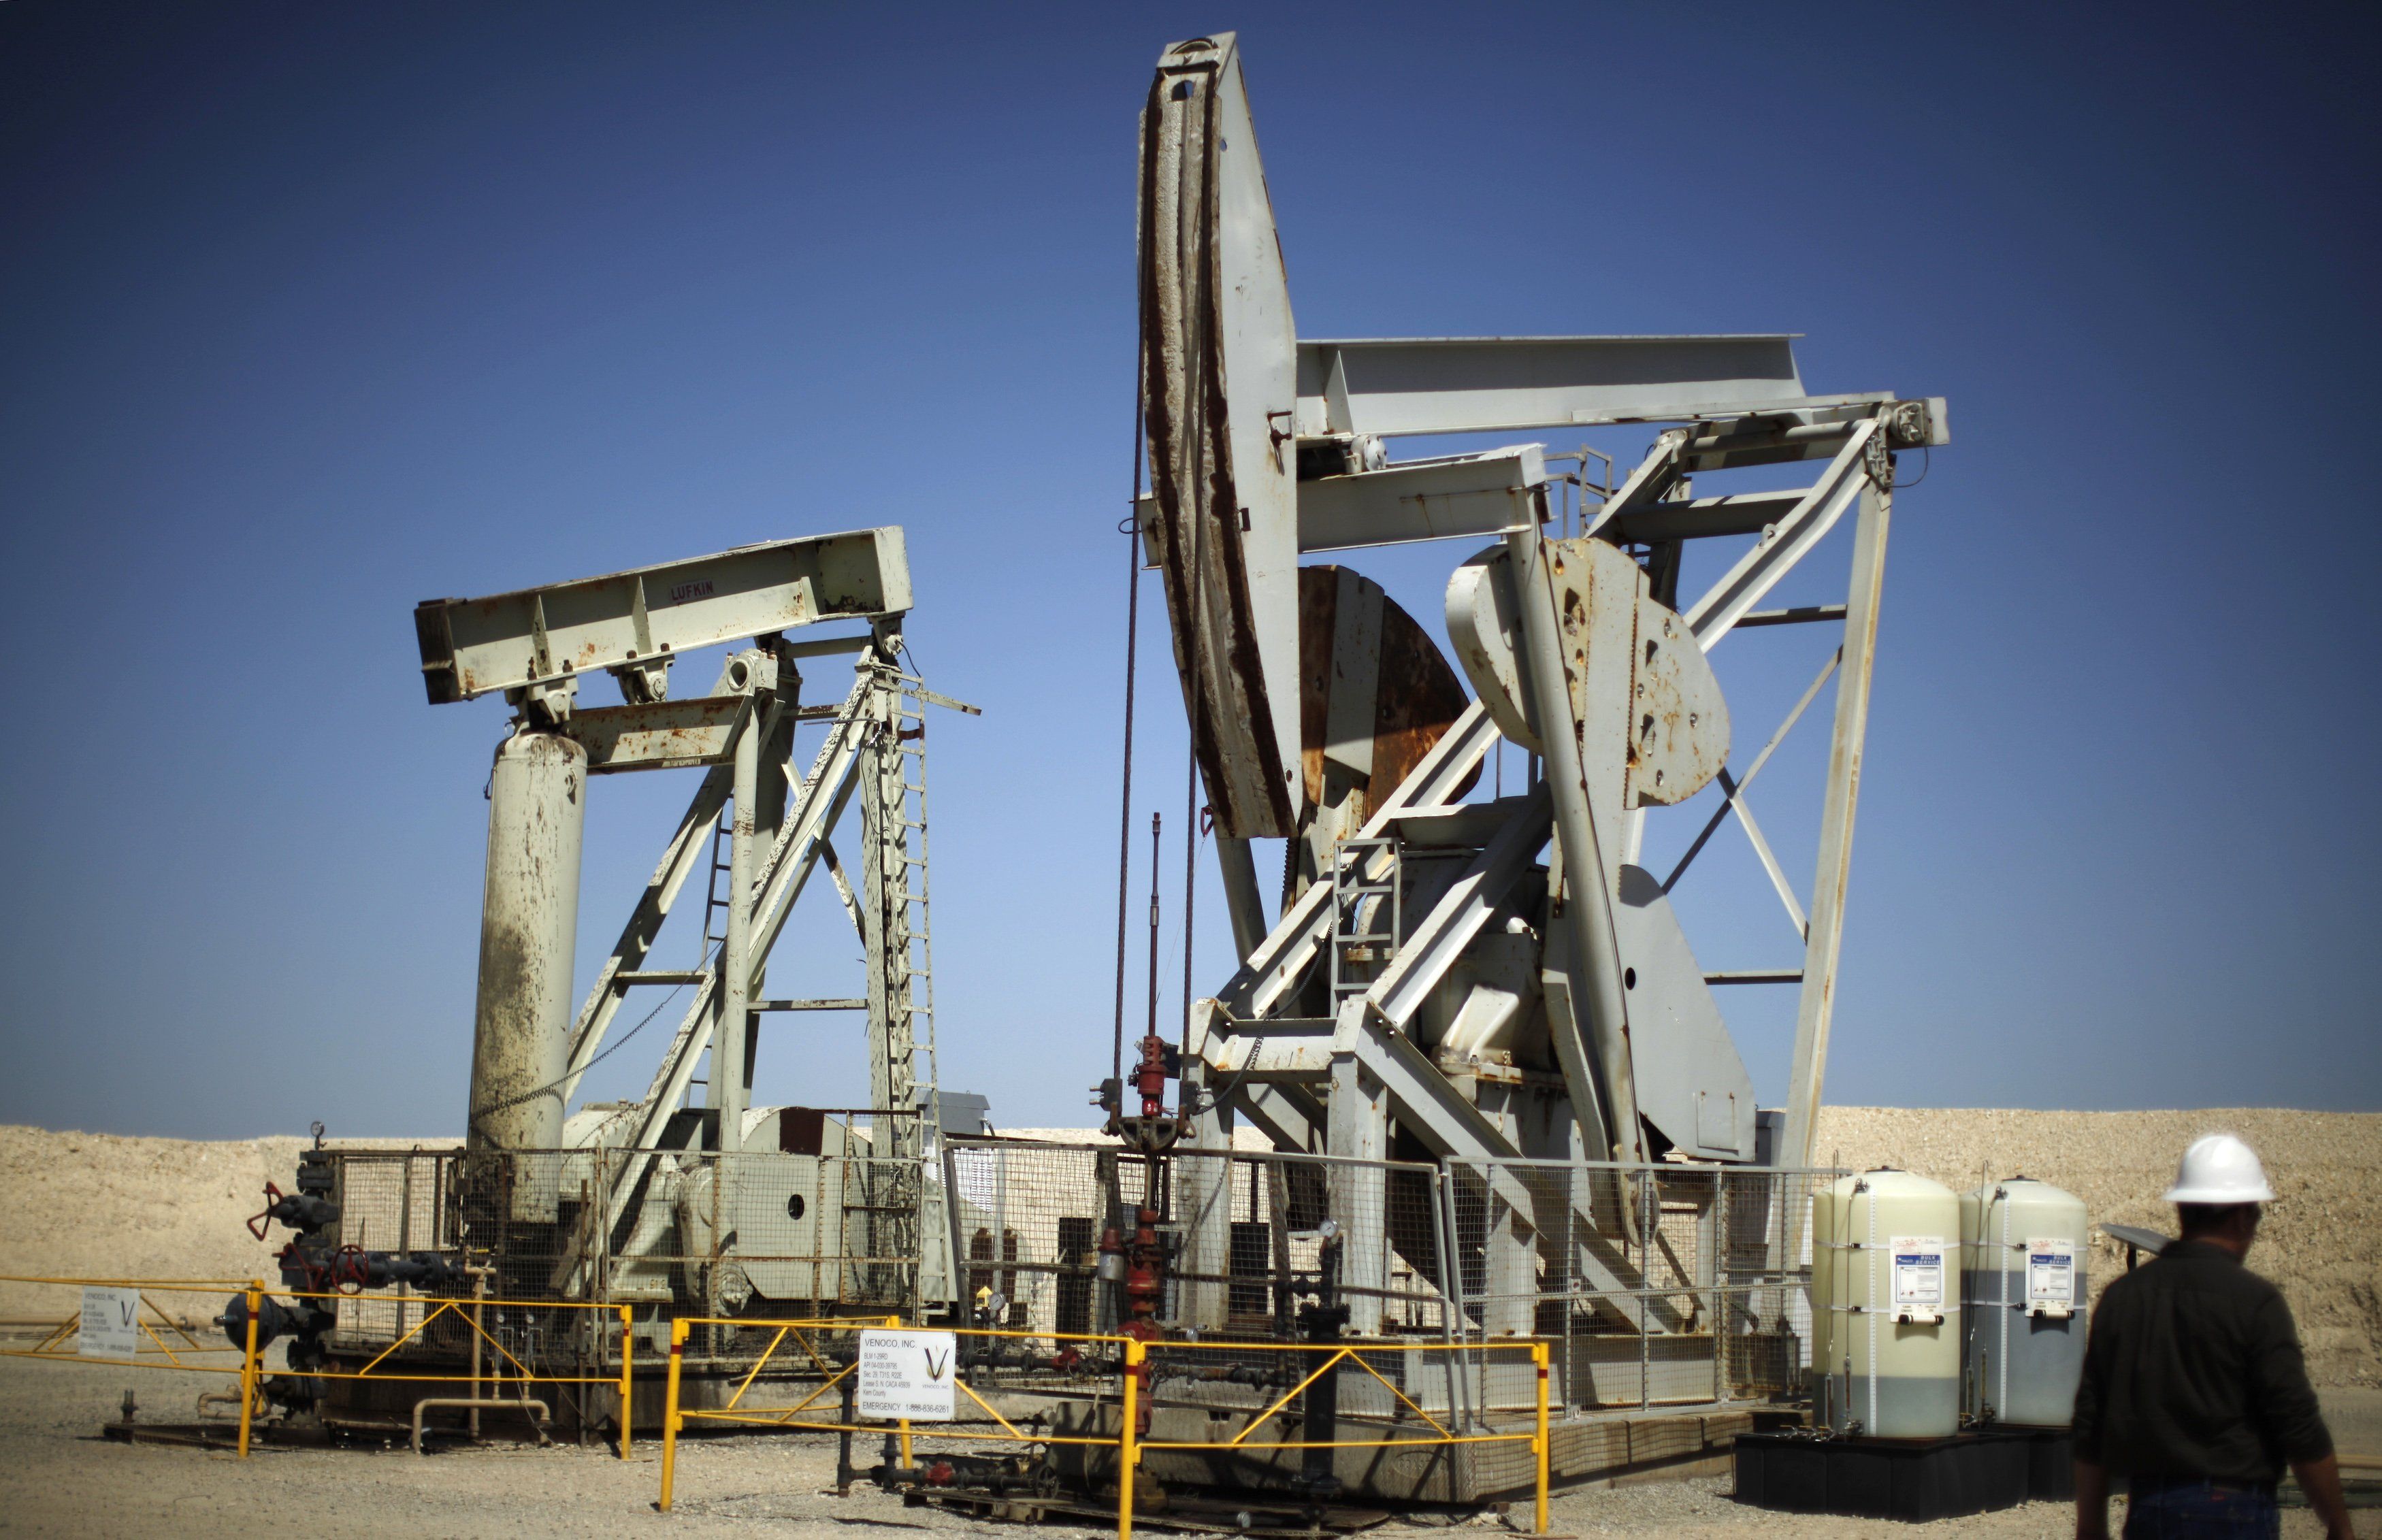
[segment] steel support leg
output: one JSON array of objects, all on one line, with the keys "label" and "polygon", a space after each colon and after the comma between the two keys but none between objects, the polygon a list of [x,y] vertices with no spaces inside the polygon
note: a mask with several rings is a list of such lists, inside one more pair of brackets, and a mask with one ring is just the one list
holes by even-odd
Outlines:
[{"label": "steel support leg", "polygon": [[1612,890],[1597,839],[1564,667],[1563,639],[1545,570],[1543,541],[1534,527],[1508,536],[1509,564],[1525,641],[1520,665],[1539,722],[1565,874],[1564,916],[1574,970],[1570,992],[1582,1037],[1592,1045],[1603,1080],[1602,1104],[1611,1114],[1612,1158],[1634,1163],[1645,1158],[1635,1099],[1621,963],[1610,909]]},{"label": "steel support leg", "polygon": [[1176,1212],[1184,1225],[1180,1271],[1185,1276],[1178,1313],[1184,1323],[1203,1331],[1221,1331],[1226,1324],[1232,1209],[1231,1110],[1216,1105],[1208,1094],[1206,1067],[1186,1060],[1181,1091],[1185,1102],[1202,1107],[1195,1115],[1188,1150],[1179,1150],[1174,1170]]},{"label": "steel support leg", "polygon": [[1843,653],[1791,1070],[1787,1114],[1779,1164],[1787,1167],[1808,1167],[1823,1088],[1870,692],[1875,657],[1880,597],[1892,495],[1865,481],[1857,521]]},{"label": "steel support leg", "polygon": [[1538,1291],[1536,1231],[1528,1216],[1506,1194],[1492,1187],[1490,1195],[1490,1220],[1486,1233],[1486,1283],[1481,1303],[1485,1332],[1492,1337],[1532,1335],[1535,1328],[1535,1306]]},{"label": "steel support leg", "polygon": [[[1382,1167],[1334,1164],[1327,1168],[1328,1211],[1345,1234],[1343,1279],[1351,1313],[1347,1330],[1359,1338],[1378,1335],[1381,1326],[1387,1240],[1386,1196]],[[1328,1113],[1328,1150],[1333,1155],[1377,1163],[1386,1160],[1387,1095],[1381,1082],[1365,1071],[1356,1055],[1343,1053],[1333,1058]]]}]

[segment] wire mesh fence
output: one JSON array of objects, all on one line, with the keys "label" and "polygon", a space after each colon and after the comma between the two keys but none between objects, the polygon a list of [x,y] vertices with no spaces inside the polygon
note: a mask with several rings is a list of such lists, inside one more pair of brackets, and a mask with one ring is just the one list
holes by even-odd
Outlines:
[{"label": "wire mesh fence", "polygon": [[1447,1222],[1460,1262],[1455,1284],[1467,1325],[1486,1336],[1536,1334],[1554,1342],[1562,1398],[1572,1406],[1719,1400],[1774,1395],[1799,1389],[1810,1350],[1808,1212],[1813,1190],[1836,1173],[1729,1167],[1644,1166],[1516,1160],[1444,1162]]},{"label": "wire mesh fence", "polygon": [[[542,1319],[537,1303],[593,1301],[635,1307],[645,1348],[659,1348],[670,1318],[686,1315],[915,1314],[926,1291],[945,1294],[939,1185],[927,1181],[920,1161],[838,1152],[595,1150],[559,1152],[329,1151],[339,1217],[328,1237],[336,1247],[456,1255],[480,1268],[485,1295],[512,1302],[495,1330],[527,1353],[564,1352],[594,1361],[618,1351],[573,1314]],[[416,1332],[445,1300],[468,1297],[470,1290],[450,1284],[426,1293],[399,1286],[342,1298],[332,1345],[344,1351],[374,1350],[403,1338],[407,1353],[448,1354],[461,1344],[443,1321]],[[725,1330],[704,1351],[734,1353],[737,1333]]]},{"label": "wire mesh fence", "polygon": [[1156,1160],[1122,1147],[953,1139],[944,1156],[957,1253],[971,1309],[989,1310],[1001,1326],[1038,1332],[1106,1331],[1117,1326],[1122,1303],[1099,1278],[1099,1237],[1111,1229],[1130,1234],[1142,1209],[1154,1211],[1168,1254],[1155,1318],[1205,1333],[1273,1334],[1292,1325],[1297,1301],[1315,1291],[1327,1237],[1348,1236],[1337,1289],[1360,1303],[1353,1330],[1443,1335],[1454,1327],[1439,1283],[1436,1167],[1251,1152],[1174,1151]]},{"label": "wire mesh fence", "polygon": [[[638,1351],[661,1351],[670,1318],[705,1317],[689,1351],[720,1367],[757,1362],[771,1335],[738,1320],[899,1316],[1050,1337],[1118,1331],[1138,1314],[1171,1337],[1289,1339],[1303,1335],[1302,1312],[1327,1298],[1345,1309],[1348,1336],[1438,1341],[1436,1409],[1474,1419],[1526,1408],[1532,1387],[1482,1344],[1533,1336],[1553,1343],[1555,1399],[1568,1410],[1765,1398],[1799,1389],[1810,1351],[1808,1206],[1825,1172],[1663,1164],[1639,1167],[1519,1159],[1376,1162],[1271,1152],[1176,1150],[1156,1158],[1113,1144],[952,1137],[925,1160],[878,1158],[845,1135],[810,1151],[333,1152],[341,1246],[458,1253],[486,1267],[485,1292],[513,1302],[492,1328],[518,1351],[595,1366],[609,1361],[611,1338],[567,1312],[540,1319],[534,1301],[590,1301],[632,1305]],[[342,1300],[336,1348],[377,1350],[419,1327],[453,1287],[428,1300],[399,1288]],[[1162,1258],[1154,1289],[1136,1301],[1123,1286],[1123,1251],[1148,1211]],[[405,1351],[451,1354],[460,1344],[437,1328],[415,1332]]]},{"label": "wire mesh fence", "polygon": [[1544,1161],[1371,1162],[1277,1153],[1174,1151],[1155,1162],[1122,1147],[953,1139],[944,1157],[954,1253],[976,1324],[1032,1332],[1112,1331],[1127,1305],[1100,1272],[1099,1236],[1132,1231],[1139,1209],[1156,1212],[1167,1258],[1153,1319],[1173,1335],[1295,1337],[1302,1303],[1320,1299],[1327,1283],[1356,1337],[1440,1338],[1441,1407],[1475,1417],[1528,1405],[1529,1380],[1478,1351],[1487,1341],[1539,1335],[1555,1343],[1558,1400],[1569,1408],[1761,1399],[1799,1389],[1809,1355],[1808,1212],[1813,1186],[1835,1173],[1671,1165],[1635,1167]]}]

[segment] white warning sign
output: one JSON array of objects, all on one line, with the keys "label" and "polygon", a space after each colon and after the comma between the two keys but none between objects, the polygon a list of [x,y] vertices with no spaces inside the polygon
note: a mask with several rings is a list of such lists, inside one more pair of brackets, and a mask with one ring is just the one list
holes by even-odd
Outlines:
[{"label": "white warning sign", "polygon": [[863,1417],[916,1421],[950,1421],[955,1416],[954,1393],[957,1338],[952,1332],[866,1330],[861,1332],[855,1411]]},{"label": "white warning sign", "polygon": [[88,1286],[83,1289],[77,1348],[78,1355],[114,1359],[132,1359],[139,1351],[140,1337],[141,1291],[136,1288]]},{"label": "white warning sign", "polygon": [[1892,1263],[1892,1303],[1895,1311],[1941,1311],[1946,1302],[1945,1241],[1939,1237],[1895,1237],[1889,1241]]},{"label": "white warning sign", "polygon": [[2026,1241],[2026,1302],[2030,1306],[2042,1305],[2066,1306],[2076,1302],[2075,1242],[2069,1239],[2038,1239]]}]

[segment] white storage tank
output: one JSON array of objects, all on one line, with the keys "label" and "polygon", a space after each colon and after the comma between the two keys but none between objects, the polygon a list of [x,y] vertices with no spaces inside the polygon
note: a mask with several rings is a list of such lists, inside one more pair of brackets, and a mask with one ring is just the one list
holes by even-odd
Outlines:
[{"label": "white storage tank", "polygon": [[1951,1436],[1958,1427],[1961,1343],[1956,1271],[1958,1265],[1959,1201],[1948,1187],[1909,1173],[1884,1167],[1840,1179],[1815,1195],[1813,1208],[1813,1392],[1815,1414],[1833,1430],[1888,1438],[1926,1438]]},{"label": "white storage tank", "polygon": [[2053,1427],[2069,1426],[2087,1340],[2086,1208],[2080,1199],[2056,1187],[2020,1176],[1979,1188],[1961,1196],[1962,1300],[1967,1341],[1965,1409],[1975,1421]]}]

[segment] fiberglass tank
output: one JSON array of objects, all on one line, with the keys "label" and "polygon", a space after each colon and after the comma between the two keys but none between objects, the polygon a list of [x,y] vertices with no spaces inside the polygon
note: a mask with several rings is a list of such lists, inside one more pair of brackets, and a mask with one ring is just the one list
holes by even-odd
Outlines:
[{"label": "fiberglass tank", "polygon": [[1960,1196],[1963,1317],[1966,1339],[1964,1407],[1976,1421],[2052,1427],[2069,1425],[2087,1339],[2086,1209],[2081,1200],[2060,1189],[2020,1176],[1976,1189]]},{"label": "fiberglass tank", "polygon": [[1888,1438],[1928,1438],[1952,1436],[1958,1426],[1960,1351],[1959,1304],[1948,1287],[1958,1256],[1960,1204],[1949,1188],[1909,1173],[1883,1168],[1839,1179],[1816,1195],[1813,1206],[1814,1412],[1832,1430]]}]

